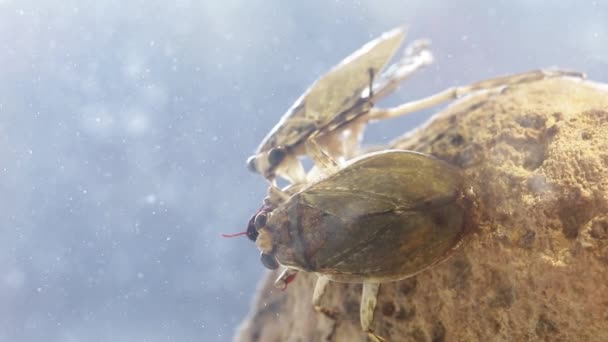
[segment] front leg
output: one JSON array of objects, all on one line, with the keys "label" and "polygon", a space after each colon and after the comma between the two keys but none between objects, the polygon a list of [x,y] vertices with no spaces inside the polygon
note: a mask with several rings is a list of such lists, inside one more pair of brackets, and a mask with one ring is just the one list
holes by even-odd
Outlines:
[{"label": "front leg", "polygon": [[364,332],[368,333],[368,336],[374,341],[385,341],[383,338],[375,334],[371,328],[372,323],[374,318],[374,312],[376,307],[377,301],[377,296],[380,288],[380,284],[374,283],[364,283],[363,288],[360,307],[360,321],[362,329]]},{"label": "front leg", "polygon": [[320,174],[320,176],[326,176],[334,173],[339,170],[339,166],[338,162],[323,149],[316,138],[313,137],[306,141],[306,149],[307,153],[314,163]]},{"label": "front leg", "polygon": [[285,290],[287,288],[288,284],[292,282],[295,278],[298,272],[297,270],[290,268],[285,268],[278,278],[275,280],[274,284],[275,288],[277,288],[281,290]]},{"label": "front leg", "polygon": [[283,178],[292,184],[301,184],[306,182],[306,173],[302,164],[296,155],[290,154],[284,156],[281,163],[277,168],[275,174]]},{"label": "front leg", "polygon": [[272,183],[271,183],[267,191],[267,197],[264,198],[264,204],[271,208],[276,208],[281,204],[285,202],[290,198],[291,194],[285,190],[280,189],[279,187]]}]

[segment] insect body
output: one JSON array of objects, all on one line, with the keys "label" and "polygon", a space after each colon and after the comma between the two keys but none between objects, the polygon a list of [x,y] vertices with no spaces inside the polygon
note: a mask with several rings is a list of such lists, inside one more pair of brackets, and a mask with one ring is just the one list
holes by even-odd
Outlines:
[{"label": "insect body", "polygon": [[362,329],[369,333],[375,305],[375,298],[380,283],[410,277],[447,258],[468,231],[466,221],[467,209],[466,182],[459,170],[433,157],[410,151],[389,150],[366,155],[352,160],[338,172],[297,192],[271,211],[261,211],[254,219],[258,235],[256,244],[262,253],[262,261],[267,268],[277,268],[280,264],[287,267],[286,278],[297,270],[316,273],[320,276],[312,300],[317,308],[328,281],[364,283],[361,311]]},{"label": "insect body", "polygon": [[[406,51],[405,57],[399,62],[391,66],[384,75],[381,72],[400,46],[405,34],[402,29],[395,29],[368,43],[345,59],[313,84],[293,105],[264,139],[258,148],[255,155],[249,158],[248,164],[251,169],[261,174],[266,178],[272,180],[277,174],[294,183],[305,182],[305,173],[296,156],[308,153],[314,160],[316,155],[328,152],[337,158],[353,153],[344,150],[355,146],[360,134],[361,125],[349,125],[368,112],[375,101],[389,93],[405,78],[418,69],[432,62],[432,57],[425,41],[416,41]],[[352,128],[351,141],[344,141],[338,134]],[[321,147],[325,148],[325,152],[309,150]],[[314,137],[318,142],[307,145]]]}]

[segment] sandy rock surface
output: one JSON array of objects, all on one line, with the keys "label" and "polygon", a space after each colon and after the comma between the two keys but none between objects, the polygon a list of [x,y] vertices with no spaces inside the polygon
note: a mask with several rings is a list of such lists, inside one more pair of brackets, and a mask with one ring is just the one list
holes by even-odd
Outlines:
[{"label": "sandy rock surface", "polygon": [[[431,154],[460,166],[468,176],[478,197],[475,212],[475,231],[464,245],[448,260],[412,278],[381,285],[373,328],[378,334],[393,341],[608,341],[608,86],[568,79],[551,79],[510,88],[500,93],[481,94],[458,102],[436,116],[426,125],[393,143],[392,147],[419,151]],[[278,274],[270,271],[261,283],[255,305],[235,337],[235,341],[367,341],[359,326],[359,306],[361,285],[332,283],[323,301],[324,306],[335,312],[335,319],[316,313],[310,304],[316,276],[301,273],[285,292],[273,288],[272,283]]]}]

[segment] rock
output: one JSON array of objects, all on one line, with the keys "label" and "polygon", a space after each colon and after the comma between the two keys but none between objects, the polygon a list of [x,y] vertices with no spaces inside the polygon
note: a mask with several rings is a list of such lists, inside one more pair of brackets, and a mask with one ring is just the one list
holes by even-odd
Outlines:
[{"label": "rock", "polygon": [[[463,99],[436,116],[426,125],[392,143],[391,147],[428,153],[460,166],[472,182],[477,198],[475,221],[476,230],[450,259],[414,277],[397,282],[382,284],[373,327],[376,333],[390,341],[526,341],[535,340],[558,341],[608,341],[608,86],[568,79],[549,79]],[[271,285],[278,273],[270,272],[262,281],[254,308],[235,336],[236,341],[367,341],[367,336],[359,329],[360,284],[331,283],[322,305],[331,310],[333,318],[315,312],[311,304],[315,275],[301,273],[285,292],[277,290]]]}]

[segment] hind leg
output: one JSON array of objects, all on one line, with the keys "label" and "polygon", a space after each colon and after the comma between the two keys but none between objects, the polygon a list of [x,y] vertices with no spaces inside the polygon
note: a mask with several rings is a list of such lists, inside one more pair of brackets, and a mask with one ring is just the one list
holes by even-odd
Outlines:
[{"label": "hind leg", "polygon": [[407,103],[390,109],[372,109],[367,116],[368,120],[377,120],[388,119],[404,115],[432,107],[479,91],[483,91],[506,87],[519,84],[532,82],[548,78],[561,77],[571,77],[584,78],[583,74],[577,72],[560,70],[536,70],[522,73],[494,78],[474,83],[467,86],[449,88],[443,91],[425,98]]},{"label": "hind leg", "polygon": [[322,306],[321,301],[325,293],[330,282],[328,278],[321,276],[319,276],[315,285],[313,293],[313,298],[312,300],[313,306],[316,311],[324,314],[330,318],[335,319],[335,313],[329,309]]},{"label": "hind leg", "polygon": [[375,334],[371,328],[372,323],[374,318],[374,314],[377,302],[377,296],[380,288],[380,284],[374,283],[364,283],[363,288],[360,307],[360,318],[362,330],[367,333],[370,338],[374,341],[385,341],[383,338]]}]

